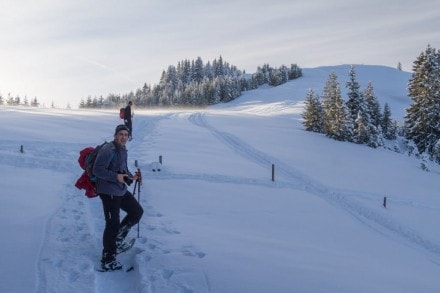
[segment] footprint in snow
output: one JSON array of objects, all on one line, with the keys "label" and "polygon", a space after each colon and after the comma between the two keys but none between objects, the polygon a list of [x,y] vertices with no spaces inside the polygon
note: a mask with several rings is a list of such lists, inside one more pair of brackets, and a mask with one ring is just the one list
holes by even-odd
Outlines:
[{"label": "footprint in snow", "polygon": [[188,256],[200,258],[203,258],[207,255],[203,252],[198,250],[192,246],[183,246],[181,252],[184,254],[182,255]]}]

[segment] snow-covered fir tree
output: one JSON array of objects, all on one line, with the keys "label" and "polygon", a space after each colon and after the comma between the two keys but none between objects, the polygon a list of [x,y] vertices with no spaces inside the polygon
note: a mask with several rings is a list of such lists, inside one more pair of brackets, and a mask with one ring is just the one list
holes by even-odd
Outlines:
[{"label": "snow-covered fir tree", "polygon": [[306,131],[310,131],[315,132],[322,133],[324,132],[323,125],[324,127],[323,114],[323,109],[319,97],[315,95],[313,90],[309,88],[305,102],[305,109],[302,116],[304,120],[303,123]]},{"label": "snow-covered fir tree", "polygon": [[322,103],[324,115],[324,133],[328,136],[337,140],[351,140],[353,133],[353,124],[341,94],[340,86],[335,72],[331,72],[327,80],[322,97]]},{"label": "snow-covered fir tree", "polygon": [[359,111],[366,113],[361,92],[360,91],[360,86],[356,79],[356,74],[354,65],[351,64],[349,74],[350,80],[346,83],[348,99],[346,103],[347,108],[349,112],[351,118],[353,122],[358,119]]},{"label": "snow-covered fir tree", "polygon": [[281,66],[280,68],[271,70],[269,74],[269,85],[276,86],[286,83],[288,80],[289,71],[286,66]]},{"label": "snow-covered fir tree", "polygon": [[296,79],[302,76],[302,71],[300,67],[296,64],[291,64],[290,70],[288,78],[290,80]]},{"label": "snow-covered fir tree", "polygon": [[192,70],[192,80],[197,83],[201,83],[204,77],[204,66],[203,61],[200,56],[195,60],[197,61],[193,61]]},{"label": "snow-covered fir tree", "polygon": [[408,85],[409,95],[412,99],[412,103],[406,111],[404,122],[404,132],[407,139],[414,141],[417,148],[420,153],[428,153],[435,161],[440,162],[440,158],[436,150],[440,137],[440,53],[434,48],[428,45],[425,51],[420,54],[418,58],[414,61],[413,68],[413,73]]},{"label": "snow-covered fir tree", "polygon": [[35,96],[34,98],[31,102],[31,106],[34,107],[38,107],[40,104]]},{"label": "snow-covered fir tree", "polygon": [[432,157],[436,159],[437,162],[439,162],[438,158],[440,158],[440,138],[435,144],[433,148],[432,155]]},{"label": "snow-covered fir tree", "polygon": [[359,111],[357,117],[355,121],[355,127],[353,133],[353,139],[352,139],[355,143],[362,144],[368,144],[370,140],[371,132],[370,134],[369,123],[367,116],[361,111]]},{"label": "snow-covered fir tree", "polygon": [[367,144],[368,145],[375,148],[383,145],[383,136],[381,126],[381,118],[382,116],[380,110],[380,104],[377,98],[374,93],[373,87],[371,81],[369,81],[367,86],[362,95],[363,104],[365,105],[366,117],[369,138]]},{"label": "snow-covered fir tree", "polygon": [[392,140],[396,139],[397,135],[397,123],[396,121],[391,119],[391,111],[389,106],[388,103],[385,103],[381,122],[381,126],[384,138],[391,140]]},{"label": "snow-covered fir tree", "polygon": [[382,117],[379,100],[377,98],[374,92],[373,86],[371,82],[372,81],[369,81],[366,88],[363,92],[362,96],[365,104],[367,113],[370,117],[371,122],[374,126],[379,127],[381,123]]}]

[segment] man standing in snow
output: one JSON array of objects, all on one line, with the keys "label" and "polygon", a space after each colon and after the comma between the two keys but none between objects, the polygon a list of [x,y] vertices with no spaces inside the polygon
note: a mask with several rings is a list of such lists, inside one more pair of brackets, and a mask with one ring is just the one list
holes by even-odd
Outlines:
[{"label": "man standing in snow", "polygon": [[[128,139],[129,131],[128,127],[124,125],[118,125],[115,130],[113,142],[105,144],[98,153],[93,169],[93,173],[97,178],[97,193],[100,197],[102,201],[106,224],[103,235],[103,250],[101,262],[101,269],[104,271],[109,271],[122,269],[122,265],[116,260],[116,255],[128,249],[130,245],[125,239],[131,227],[137,224],[140,220],[143,213],[143,209],[134,197],[132,193],[127,189],[127,184],[130,185],[132,181],[140,179],[140,174],[136,172],[135,176],[128,170],[127,161],[127,153],[126,144]],[[120,208],[127,213],[121,223],[120,221]]]},{"label": "man standing in snow", "polygon": [[130,141],[132,138],[132,111],[131,107],[132,105],[132,101],[129,101],[127,106],[125,107],[124,114],[124,120],[125,126],[127,126],[129,130],[129,134],[128,136]]}]

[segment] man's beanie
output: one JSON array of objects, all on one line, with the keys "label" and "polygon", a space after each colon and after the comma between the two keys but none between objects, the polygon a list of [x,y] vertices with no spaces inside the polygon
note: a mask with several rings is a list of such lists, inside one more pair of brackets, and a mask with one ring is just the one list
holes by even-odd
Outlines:
[{"label": "man's beanie", "polygon": [[118,132],[124,130],[128,132],[129,132],[129,128],[125,125],[121,124],[122,125],[118,125],[115,129],[115,134],[113,135],[117,135]]}]

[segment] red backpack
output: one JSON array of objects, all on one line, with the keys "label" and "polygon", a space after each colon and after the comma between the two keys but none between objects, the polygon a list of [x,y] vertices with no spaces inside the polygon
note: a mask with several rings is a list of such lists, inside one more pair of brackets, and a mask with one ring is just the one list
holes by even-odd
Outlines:
[{"label": "red backpack", "polygon": [[[80,166],[84,171],[80,178],[76,181],[75,186],[79,189],[85,189],[85,195],[90,198],[97,196],[96,191],[96,183],[97,179],[93,172],[93,167],[96,160],[98,154],[100,150],[107,142],[104,143],[95,147],[95,148],[91,147],[87,147],[81,150],[79,155],[78,162]],[[114,151],[109,160],[109,164],[113,160],[115,153]]]}]

